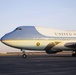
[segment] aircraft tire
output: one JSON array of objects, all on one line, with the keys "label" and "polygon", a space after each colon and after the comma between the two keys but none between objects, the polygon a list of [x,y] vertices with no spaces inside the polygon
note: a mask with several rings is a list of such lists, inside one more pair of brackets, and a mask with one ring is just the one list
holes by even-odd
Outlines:
[{"label": "aircraft tire", "polygon": [[74,53],[71,55],[74,57],[76,57],[76,54]]},{"label": "aircraft tire", "polygon": [[22,58],[26,58],[27,56],[28,55],[24,54],[23,53]]}]

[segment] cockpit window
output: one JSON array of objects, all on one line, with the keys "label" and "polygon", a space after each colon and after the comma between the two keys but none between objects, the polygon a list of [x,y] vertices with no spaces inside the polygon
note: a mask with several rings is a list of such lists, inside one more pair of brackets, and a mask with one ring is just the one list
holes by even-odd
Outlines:
[{"label": "cockpit window", "polygon": [[20,28],[16,28],[16,30],[23,30]]}]

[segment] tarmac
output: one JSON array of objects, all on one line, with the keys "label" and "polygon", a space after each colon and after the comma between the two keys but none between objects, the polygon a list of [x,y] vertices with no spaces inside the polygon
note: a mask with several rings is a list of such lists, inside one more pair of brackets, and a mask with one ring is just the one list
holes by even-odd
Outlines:
[{"label": "tarmac", "polygon": [[71,54],[52,54],[54,55],[50,54],[51,55],[46,54],[44,55],[28,55],[28,57],[24,59],[20,56],[22,55],[10,55],[12,56],[8,55],[4,56],[0,56],[0,75],[76,75],[76,57],[72,57]]}]

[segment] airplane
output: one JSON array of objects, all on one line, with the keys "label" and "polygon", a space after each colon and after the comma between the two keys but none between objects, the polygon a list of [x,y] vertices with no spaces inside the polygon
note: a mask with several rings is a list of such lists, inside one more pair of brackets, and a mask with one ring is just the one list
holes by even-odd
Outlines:
[{"label": "airplane", "polygon": [[24,51],[28,50],[43,51],[44,51],[49,54],[54,54],[58,52],[67,51],[72,51],[72,56],[74,56],[75,58],[76,54],[76,31],[65,30],[61,30],[44,27],[32,26],[20,26],[18,27],[14,30],[13,31],[6,34],[1,38],[1,42],[8,46],[20,49],[23,53],[22,57],[25,58],[27,57],[26,52]]}]

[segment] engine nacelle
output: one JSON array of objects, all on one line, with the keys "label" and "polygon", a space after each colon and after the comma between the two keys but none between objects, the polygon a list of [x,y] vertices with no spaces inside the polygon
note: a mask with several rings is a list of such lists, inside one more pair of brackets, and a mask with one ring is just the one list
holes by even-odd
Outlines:
[{"label": "engine nacelle", "polygon": [[46,53],[49,54],[54,54],[58,52],[61,52],[63,50],[46,50]]}]

